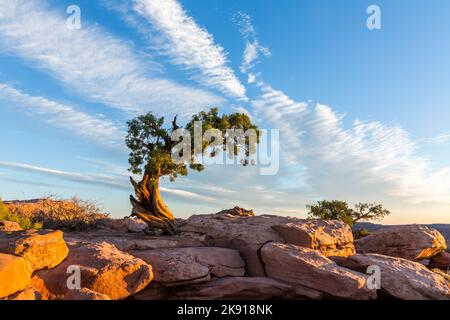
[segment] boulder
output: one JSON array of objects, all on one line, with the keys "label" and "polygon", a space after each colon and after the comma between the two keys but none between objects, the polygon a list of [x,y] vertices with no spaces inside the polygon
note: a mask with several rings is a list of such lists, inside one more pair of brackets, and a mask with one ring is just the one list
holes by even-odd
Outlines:
[{"label": "boulder", "polygon": [[78,289],[70,290],[64,295],[63,300],[79,300],[83,301],[100,300],[111,300],[107,295],[96,292],[86,288],[81,288],[83,289]]},{"label": "boulder", "polygon": [[130,251],[132,255],[140,258],[152,265],[154,274],[154,284],[165,286],[176,286],[202,282],[210,280],[210,274],[216,277],[235,276],[243,276],[245,272],[245,264],[240,256],[238,251],[225,248],[203,247],[193,248],[173,248],[153,250],[137,251]]},{"label": "boulder", "polygon": [[29,230],[25,231],[19,231],[8,233],[0,233],[0,252],[14,255],[22,257],[29,263],[33,271],[48,268],[53,268],[62,262],[68,256],[68,248],[63,238],[63,234],[61,231],[43,230],[39,231],[33,230]]},{"label": "boulder", "polygon": [[171,295],[170,299],[208,300],[263,300],[289,298],[295,297],[295,288],[289,285],[267,277],[226,277],[228,278],[215,279],[206,283],[178,288]]},{"label": "boulder", "polygon": [[32,271],[29,266],[28,262],[23,258],[12,255],[0,253],[0,298],[5,298],[25,289],[30,285],[31,281],[31,275]]},{"label": "boulder", "polygon": [[1,221],[0,222],[0,232],[6,232],[21,231],[23,230],[17,222],[13,222],[5,220]]},{"label": "boulder", "polygon": [[393,226],[385,227],[365,237],[355,241],[356,251],[361,254],[370,253],[375,253],[388,256],[404,258],[413,261],[426,260],[446,250],[446,242],[443,236],[437,230],[421,225],[405,225],[401,226]]},{"label": "boulder", "polygon": [[66,260],[54,269],[38,271],[32,278],[32,283],[43,295],[43,299],[63,299],[69,290],[68,286],[75,275],[73,268],[79,268],[81,281],[81,288],[86,288],[98,293],[104,294],[114,300],[123,299],[143,289],[149,284],[153,277],[152,268],[142,260],[120,251],[113,244],[103,243],[75,242],[68,242],[70,250],[70,252]]},{"label": "boulder", "polygon": [[450,268],[450,253],[446,252],[442,252],[434,256],[430,259],[429,265],[428,263],[429,268],[435,269],[434,268],[440,269],[447,270]]},{"label": "boulder", "polygon": [[434,273],[421,264],[406,259],[375,254],[366,254],[364,255],[358,254],[347,258],[336,258],[335,260],[339,265],[356,271],[365,272],[369,266],[379,266],[381,273],[380,283],[381,282],[382,293],[390,297],[407,300],[446,300],[450,298],[450,288],[446,280],[441,276]]},{"label": "boulder", "polygon": [[283,242],[283,240],[271,227],[278,224],[294,221],[300,221],[299,219],[277,216],[264,215],[244,217],[225,214],[219,214],[215,215],[195,215],[186,220],[183,226],[179,226],[179,231],[183,233],[197,233],[205,236],[205,244],[209,246],[222,247],[234,249],[239,251],[246,264],[247,275],[252,276],[265,276],[264,267],[259,256],[259,251],[262,246],[270,241]]},{"label": "boulder", "polygon": [[31,286],[14,294],[8,297],[3,299],[4,300],[26,301],[30,301],[41,300],[41,294],[33,287]]},{"label": "boulder", "polygon": [[272,228],[288,243],[304,247],[321,251],[322,254],[328,257],[333,256],[341,256],[346,257],[355,254],[355,249],[353,243],[353,236],[351,228],[344,222],[336,220],[332,220],[328,221],[315,219],[309,219],[301,221],[293,222],[275,225]]},{"label": "boulder", "polygon": [[276,243],[272,242],[265,245],[261,251],[262,258],[265,264],[267,273],[269,277],[286,282],[290,284],[308,288],[322,292],[327,296],[335,298],[339,298],[361,300],[367,300],[376,298],[376,291],[367,288],[367,275],[340,267],[336,263],[324,256],[318,251],[311,249],[284,243]]}]

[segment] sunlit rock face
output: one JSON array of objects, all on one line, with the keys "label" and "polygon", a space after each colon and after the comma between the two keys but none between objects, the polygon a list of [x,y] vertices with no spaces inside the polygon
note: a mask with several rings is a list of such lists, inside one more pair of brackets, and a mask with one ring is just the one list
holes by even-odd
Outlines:
[{"label": "sunlit rock face", "polygon": [[63,237],[63,232],[59,231],[47,230],[36,231],[32,229],[27,231],[5,232],[0,233],[0,252],[11,254],[22,257],[28,262],[33,272],[34,271],[54,267],[61,263],[67,256],[69,251]]},{"label": "sunlit rock face", "polygon": [[333,256],[341,256],[346,257],[355,254],[355,249],[353,243],[353,236],[351,228],[344,222],[336,220],[327,221],[316,219],[309,219],[301,221],[291,222],[283,224],[274,225],[272,228],[288,243],[312,249],[318,250],[324,255],[328,257]]},{"label": "sunlit rock face", "polygon": [[30,285],[31,281],[31,273],[32,271],[28,263],[24,258],[15,256],[13,255],[0,253],[0,298],[5,298],[16,293],[25,289]]},{"label": "sunlit rock face", "polygon": [[394,257],[398,257],[416,261],[428,259],[447,249],[446,242],[441,233],[434,229],[421,225],[406,225],[402,226],[392,226],[386,227],[354,242],[358,253],[375,253]]},{"label": "sunlit rock face", "polygon": [[368,275],[338,266],[335,262],[322,255],[319,251],[289,244],[272,242],[265,245],[261,251],[262,258],[265,264],[265,268],[268,276],[291,284],[295,284],[322,292],[327,296],[331,297],[362,300],[376,299],[376,291],[368,288],[366,284]]},{"label": "sunlit rock face", "polygon": [[42,270],[35,273],[32,279],[32,283],[42,294],[44,299],[62,299],[72,288],[68,287],[67,282],[68,276],[67,271],[70,266],[76,266],[80,269],[81,275],[81,287],[89,289],[95,292],[103,294],[114,300],[119,299],[123,299],[145,288],[153,278],[152,267],[140,259],[118,250],[116,247],[108,243],[68,242],[70,252],[66,260],[55,268],[46,270]]},{"label": "sunlit rock face", "polygon": [[441,276],[431,271],[422,264],[405,259],[396,257],[392,257],[376,254],[357,254],[347,258],[334,258],[335,262],[340,266],[357,271],[365,272],[369,266],[376,266],[380,268],[380,282],[382,293],[390,297],[406,300],[446,300],[450,299],[450,289],[448,281]]}]

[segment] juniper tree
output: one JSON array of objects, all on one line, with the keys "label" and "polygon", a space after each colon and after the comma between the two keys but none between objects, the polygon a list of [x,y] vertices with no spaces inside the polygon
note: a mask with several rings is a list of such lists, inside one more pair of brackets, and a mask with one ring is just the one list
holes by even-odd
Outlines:
[{"label": "juniper tree", "polygon": [[320,201],[315,205],[308,205],[306,206],[309,211],[309,218],[316,218],[326,220],[340,220],[351,226],[358,222],[376,220],[378,221],[392,213],[388,210],[383,208],[382,204],[372,203],[359,203],[354,206],[354,209],[350,208],[347,202],[334,200],[330,201],[324,200],[326,201]]},{"label": "juniper tree", "polygon": [[[178,125],[176,115],[170,124],[166,124],[164,117],[157,117],[151,112],[140,116],[128,122],[128,133],[126,137],[126,144],[131,151],[129,156],[130,170],[133,174],[142,175],[142,180],[138,183],[130,176],[131,182],[135,190],[136,197],[130,196],[132,207],[132,216],[137,216],[148,224],[150,228],[162,229],[166,234],[176,234],[177,232],[173,214],[165,203],[160,194],[159,185],[161,177],[169,177],[172,182],[179,176],[187,176],[188,169],[199,171],[204,170],[204,165],[197,161],[198,156],[207,154],[211,157],[215,157],[225,152],[230,159],[243,154],[243,160],[241,164],[245,166],[251,163],[250,158],[256,153],[256,146],[259,142],[260,133],[257,127],[245,113],[236,113],[220,116],[216,107],[207,112],[203,111],[192,116],[192,118],[183,128]],[[208,133],[206,139],[197,140],[198,130],[202,133]],[[184,140],[181,148],[178,138],[189,139],[188,144]],[[246,136],[247,131],[256,133],[254,138]],[[182,162],[173,155],[181,155]]]}]

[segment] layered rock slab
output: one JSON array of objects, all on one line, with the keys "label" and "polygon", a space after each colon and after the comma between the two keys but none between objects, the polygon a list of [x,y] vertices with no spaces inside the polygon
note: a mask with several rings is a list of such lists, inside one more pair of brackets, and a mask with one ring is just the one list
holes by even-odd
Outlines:
[{"label": "layered rock slab", "polygon": [[365,237],[355,241],[356,251],[361,254],[372,253],[395,257],[403,258],[414,261],[418,261],[428,259],[447,249],[446,242],[440,231],[421,225],[404,225],[402,226],[388,226]]},{"label": "layered rock slab", "polygon": [[330,220],[328,221],[316,219],[309,219],[286,223],[272,226],[273,229],[288,243],[312,249],[318,250],[324,255],[328,257],[333,256],[341,256],[346,257],[355,254],[355,249],[353,243],[353,236],[351,228],[344,222],[336,220]]},{"label": "layered rock slab", "polygon": [[290,222],[291,218],[264,215],[260,216],[237,216],[225,214],[217,214],[213,215],[194,215],[187,219],[179,228],[179,232],[203,234],[205,237],[204,243],[209,246],[231,248],[239,251],[246,264],[247,275],[256,277],[265,275],[264,267],[259,256],[259,250],[265,244],[272,241],[282,242],[284,240],[271,228],[273,225]]},{"label": "layered rock slab", "polygon": [[289,244],[272,242],[265,245],[261,251],[262,258],[265,264],[266,271],[269,277],[291,284],[297,285],[322,292],[327,296],[337,298],[361,300],[367,300],[376,298],[376,291],[367,287],[367,276],[361,273],[340,267],[334,262],[315,250]]},{"label": "layered rock slab", "polygon": [[334,258],[338,265],[357,271],[365,272],[369,266],[376,266],[380,268],[380,282],[382,290],[389,296],[399,299],[408,300],[448,300],[450,297],[450,288],[447,281],[441,276],[429,270],[422,264],[405,259],[396,257],[392,257],[376,254],[366,254],[364,255],[359,254],[346,258]]},{"label": "layered rock slab", "polygon": [[211,275],[216,277],[235,276],[243,276],[245,272],[245,264],[238,251],[226,248],[204,247],[195,247],[193,248],[170,248],[154,250],[145,250],[129,251],[132,255],[140,258],[152,265],[154,274],[154,284],[166,286],[176,286],[201,282],[208,281]]}]

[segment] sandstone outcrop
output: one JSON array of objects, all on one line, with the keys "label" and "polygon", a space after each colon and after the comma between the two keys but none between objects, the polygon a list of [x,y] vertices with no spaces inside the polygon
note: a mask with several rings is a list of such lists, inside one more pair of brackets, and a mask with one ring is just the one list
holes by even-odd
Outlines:
[{"label": "sandstone outcrop", "polygon": [[153,277],[152,268],[142,260],[120,251],[114,246],[107,243],[69,242],[69,255],[65,261],[53,269],[39,271],[33,276],[32,281],[33,285],[42,293],[44,299],[62,299],[68,293],[69,289],[67,282],[72,273],[67,271],[75,272],[73,268],[79,268],[81,277],[81,288],[89,289],[95,292],[103,294],[114,300],[119,299],[123,299],[143,289],[149,284]]},{"label": "sandstone outcrop", "polygon": [[0,252],[14,255],[22,257],[28,262],[32,270],[32,271],[39,270],[46,268],[53,268],[62,262],[67,256],[68,252],[68,248],[63,238],[63,234],[61,231],[43,230],[39,231],[31,230],[26,231],[6,232],[0,232]]},{"label": "sandstone outcrop", "polygon": [[202,282],[208,281],[211,276],[219,277],[232,276],[243,276],[245,272],[245,264],[238,252],[239,251],[225,248],[201,247],[195,247],[193,248],[170,248],[166,249],[131,251],[130,254],[140,258],[152,265],[154,274],[154,284],[166,286],[176,286]]},{"label": "sandstone outcrop", "polygon": [[12,255],[0,253],[0,298],[5,298],[25,289],[30,285],[31,281],[31,274],[32,270],[27,262],[24,258]]},{"label": "sandstone outcrop", "polygon": [[265,276],[264,267],[259,256],[259,251],[262,246],[268,242],[273,241],[282,242],[283,240],[271,227],[277,224],[286,223],[296,219],[276,216],[269,216],[265,215],[252,217],[245,217],[219,214],[217,215],[199,215],[191,216],[179,229],[180,232],[185,232],[201,234],[205,236],[205,244],[209,246],[223,247],[235,249],[239,251],[246,264],[247,275],[252,276]]},{"label": "sandstone outcrop", "polygon": [[317,219],[307,219],[307,220],[285,223],[272,226],[272,227],[278,234],[282,238],[288,243],[312,249],[318,250],[324,255],[328,257],[333,256],[349,256],[355,254],[355,249],[353,243],[353,236],[351,228],[345,223],[341,221],[335,220],[326,221]]},{"label": "sandstone outcrop", "polygon": [[376,254],[366,254],[364,255],[359,254],[346,258],[338,258],[334,259],[339,265],[356,271],[365,272],[369,266],[379,266],[381,273],[380,282],[383,292],[389,296],[399,299],[410,300],[427,300],[431,299],[440,300],[446,300],[450,299],[450,288],[447,281],[441,276],[429,270],[422,264],[405,259],[396,257],[392,257]]},{"label": "sandstone outcrop", "polygon": [[[450,299],[449,276],[445,273],[450,264],[450,258],[441,235],[436,230],[418,225],[387,227],[357,241],[357,251],[387,252],[390,256],[369,253],[356,255],[350,228],[340,221],[327,221],[264,215],[255,217],[252,212],[237,207],[214,214],[193,216],[185,220],[177,219],[176,223],[180,233],[174,236],[152,236],[143,231],[143,225],[134,219],[104,220],[102,229],[61,233],[60,231],[10,231],[17,227],[9,223],[7,231],[0,231],[0,300],[102,300],[135,299],[139,300],[172,299],[195,299],[208,300],[249,299],[253,300],[272,299],[381,299],[385,298],[404,299]],[[380,268],[381,289],[373,288],[373,278],[368,272],[369,265]],[[76,285],[78,271],[80,283]]]},{"label": "sandstone outcrop", "polygon": [[405,258],[409,260],[418,261],[428,259],[446,250],[446,242],[443,236],[437,230],[421,225],[405,225],[403,226],[390,226],[384,228],[356,241],[355,244],[357,253],[365,254],[366,253],[373,253],[395,257]]},{"label": "sandstone outcrop", "polygon": [[289,244],[281,243],[268,243],[262,248],[261,253],[266,269],[267,275],[272,278],[292,284],[297,284],[301,286],[319,291],[330,297],[352,299],[365,300],[377,298],[375,290],[368,289],[366,285],[367,275],[344,268],[340,267],[334,262],[321,254],[319,251]]}]

